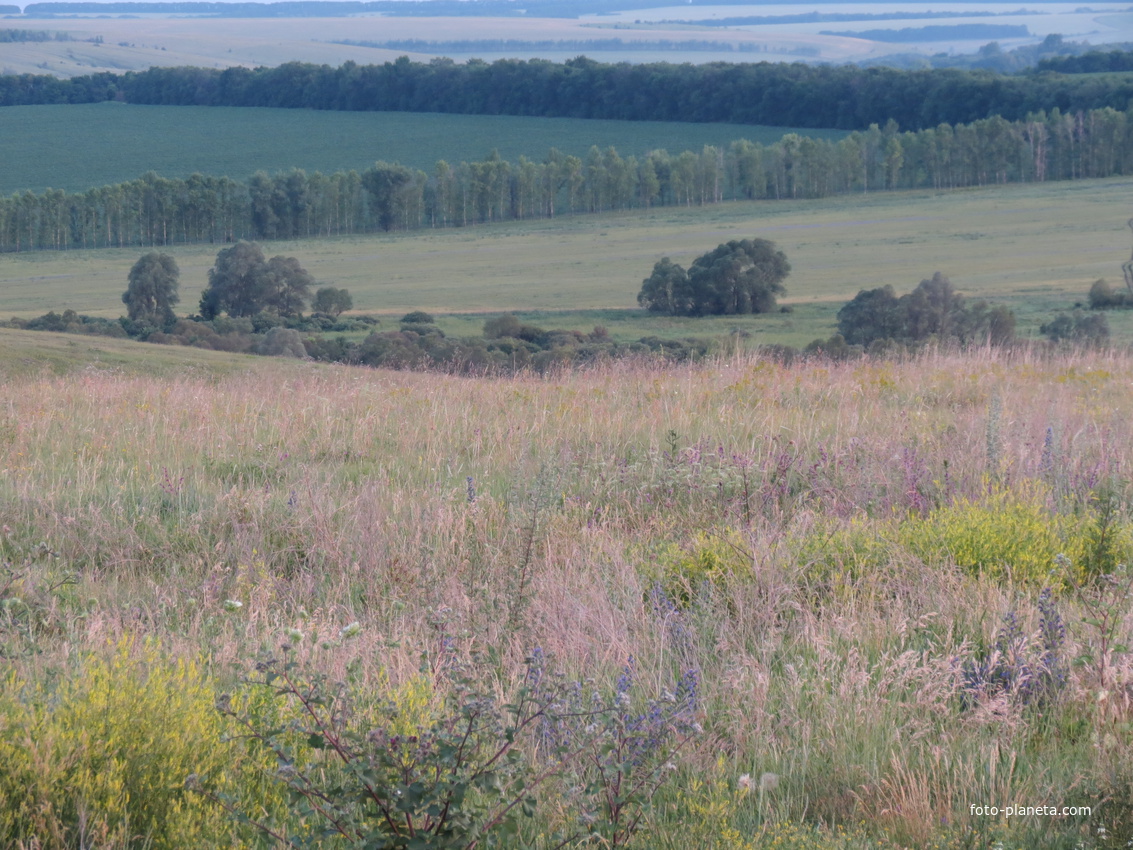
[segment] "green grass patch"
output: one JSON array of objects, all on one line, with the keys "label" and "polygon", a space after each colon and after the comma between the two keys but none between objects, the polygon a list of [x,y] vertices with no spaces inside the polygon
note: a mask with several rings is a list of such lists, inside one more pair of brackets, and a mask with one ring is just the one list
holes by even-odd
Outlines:
[{"label": "green grass patch", "polygon": [[281,358],[272,358],[270,363],[263,358],[175,346],[158,346],[126,340],[21,330],[0,329],[0,375],[7,379],[38,376],[46,374],[65,375],[79,372],[163,376],[190,374],[217,377],[254,370],[288,368],[310,368],[295,361],[285,364]]}]

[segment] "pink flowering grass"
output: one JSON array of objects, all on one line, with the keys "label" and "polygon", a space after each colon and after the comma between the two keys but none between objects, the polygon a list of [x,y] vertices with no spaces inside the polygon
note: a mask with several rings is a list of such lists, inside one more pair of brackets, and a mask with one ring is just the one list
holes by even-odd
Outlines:
[{"label": "pink flowering grass", "polygon": [[[695,777],[719,758],[736,775],[781,777],[759,806],[736,797],[733,821],[755,829],[772,819],[869,825],[877,834],[912,847],[974,827],[962,818],[970,803],[1009,798],[1049,802],[1102,798],[1126,787],[1124,736],[1105,729],[1127,722],[1133,667],[1111,639],[1107,657],[1063,670],[1057,698],[1038,707],[1007,687],[964,702],[963,664],[986,658],[1006,614],[1016,617],[1026,657],[1037,665],[1042,581],[958,564],[951,550],[916,545],[948,508],[1021,492],[1087,553],[1102,486],[1120,506],[1109,527],[1112,559],[1126,559],[1128,474],[1133,456],[1133,360],[1120,352],[1014,352],[931,353],[896,361],[774,363],[746,357],[680,367],[622,363],[554,376],[485,379],[309,366],[159,379],[103,372],[13,378],[0,387],[0,542],[5,619],[0,619],[0,652],[11,670],[36,679],[128,634],[156,638],[171,655],[200,659],[219,690],[233,683],[232,667],[290,640],[295,659],[362,682],[407,681],[436,647],[442,619],[447,652],[492,654],[503,682],[516,676],[529,649],[538,645],[569,675],[613,681],[632,655],[639,682],[661,684],[696,669],[705,742],[686,751],[679,769]],[[1067,631],[1061,651],[1069,661],[1097,643],[1072,582],[1052,572],[1049,582]],[[686,792],[666,791],[654,828],[679,829],[664,814],[690,804]],[[356,623],[356,637],[339,642],[343,627]],[[1059,824],[1063,836],[1090,825]],[[1123,611],[1113,635],[1127,637]]]}]

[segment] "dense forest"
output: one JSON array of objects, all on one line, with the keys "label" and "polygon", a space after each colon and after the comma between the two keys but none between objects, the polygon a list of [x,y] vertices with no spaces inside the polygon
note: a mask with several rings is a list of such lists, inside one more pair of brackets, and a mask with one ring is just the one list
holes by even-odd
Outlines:
[{"label": "dense forest", "polygon": [[674,154],[659,149],[637,158],[594,147],[584,159],[552,150],[541,163],[522,157],[513,163],[494,156],[480,162],[436,163],[431,173],[382,162],[362,172],[310,173],[299,170],[273,175],[261,172],[246,181],[196,174],[184,179],[167,179],[151,173],[131,182],[70,194],[54,189],[38,195],[28,191],[0,200],[0,251],[13,251],[305,237],[438,227],[665,205],[701,205],[732,199],[816,198],[842,193],[923,187],[940,189],[1011,182],[1071,179],[1133,173],[1133,113],[1107,109],[1071,113],[1039,113],[1020,123],[997,118],[901,133],[894,122],[853,133],[836,142],[789,134],[769,146],[746,141]]},{"label": "dense forest", "polygon": [[0,105],[83,103],[116,99],[139,104],[278,107],[363,111],[408,111],[730,123],[862,130],[892,120],[905,130],[929,129],[942,123],[965,124],[995,116],[1018,122],[1039,111],[1075,112],[1110,107],[1124,111],[1133,100],[1133,74],[1084,75],[1047,73],[1013,75],[948,69],[917,71],[849,66],[811,66],[799,63],[605,64],[581,57],[560,64],[542,60],[470,61],[462,65],[441,58],[423,65],[403,57],[392,63],[362,66],[349,62],[337,68],[292,62],[273,68],[157,68],[123,74],[101,73],[64,80],[46,75],[0,76]]},{"label": "dense forest", "polygon": [[1133,71],[1133,52],[1126,50],[1116,50],[1086,52],[1082,55],[1049,57],[1039,61],[1038,70],[1069,74],[1085,74],[1127,72]]}]

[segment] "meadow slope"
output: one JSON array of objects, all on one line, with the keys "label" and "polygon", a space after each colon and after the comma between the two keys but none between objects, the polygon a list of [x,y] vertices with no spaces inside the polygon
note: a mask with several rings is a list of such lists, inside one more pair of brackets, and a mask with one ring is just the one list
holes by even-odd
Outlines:
[{"label": "meadow slope", "polygon": [[[561,670],[610,693],[628,658],[647,693],[696,671],[694,714],[703,731],[675,757],[678,780],[662,789],[633,846],[682,847],[1110,847],[1130,839],[1127,723],[1133,664],[1122,647],[1129,612],[1104,579],[1132,554],[1128,507],[1133,408],[1128,354],[931,353],[901,362],[775,364],[742,357],[677,368],[628,363],[558,376],[481,380],[258,360],[257,371],[203,372],[199,364],[146,376],[146,349],[117,342],[122,361],[86,366],[91,352],[58,353],[53,369],[30,369],[17,353],[29,336],[0,331],[0,389],[0,547],[9,566],[1,581],[0,661],[18,687],[0,700],[0,785],[38,757],[37,815],[73,836],[64,797],[87,761],[65,741],[98,722],[110,737],[146,734],[171,786],[223,759],[250,804],[273,807],[273,767],[220,746],[209,695],[241,688],[236,680],[256,656],[282,651],[302,666],[347,679],[360,697],[403,705],[402,724],[440,710],[447,679],[421,659],[489,655],[492,685],[505,693],[523,674],[523,659],[536,646]],[[170,813],[155,846],[175,846],[173,834],[226,845],[236,840],[216,811],[191,804]],[[171,696],[166,721],[139,714],[149,702],[111,702],[81,685],[83,672],[132,694],[142,681]],[[1089,817],[1000,819],[972,817],[969,806],[1013,803],[1093,806]],[[583,813],[570,785],[544,787],[529,839]],[[108,780],[146,800],[144,756],[124,743]],[[104,803],[86,811],[84,823],[113,837],[130,802],[101,786]],[[12,804],[0,805],[4,841],[26,840],[39,821]],[[13,694],[29,694],[43,725],[36,757],[18,732],[28,705]],[[748,794],[740,776],[767,775],[761,794]]]}]

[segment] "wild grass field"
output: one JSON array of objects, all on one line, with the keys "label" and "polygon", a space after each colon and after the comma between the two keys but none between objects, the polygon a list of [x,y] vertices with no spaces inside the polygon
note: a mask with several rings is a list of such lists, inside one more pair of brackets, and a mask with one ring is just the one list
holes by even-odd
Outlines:
[{"label": "wild grass field", "polygon": [[[927,191],[865,194],[815,201],[769,201],[584,216],[441,231],[264,244],[266,254],[296,256],[320,284],[349,288],[357,311],[396,318],[418,308],[440,315],[445,332],[476,335],[486,316],[511,311],[544,326],[588,330],[604,324],[617,339],[727,335],[734,329],[750,333],[750,343],[778,342],[799,346],[832,333],[836,311],[860,290],[890,285],[903,294],[939,270],[966,296],[1006,304],[1016,311],[1021,335],[1032,336],[1059,311],[1085,301],[1090,285],[1101,277],[1120,287],[1122,265],[1133,250],[1133,235],[1127,227],[1129,180],[1119,179],[992,187],[941,193]],[[641,282],[663,255],[685,265],[723,241],[755,237],[774,240],[793,264],[784,301],[794,313],[700,319],[649,316],[635,309]],[[29,317],[66,309],[110,319],[122,314],[121,295],[137,249],[0,254],[0,317]],[[181,313],[194,312],[220,245],[165,247],[181,268]],[[1115,340],[1133,339],[1130,311],[1110,311],[1108,317]]]},{"label": "wild grass field", "polygon": [[[319,282],[350,289],[357,312],[381,314],[385,328],[410,309],[434,312],[446,333],[477,335],[486,317],[508,311],[547,327],[607,326],[615,338],[749,334],[747,342],[694,365],[632,359],[568,371],[485,378],[368,369],[0,328],[0,846],[23,850],[171,850],[189,847],[632,848],[639,850],[1113,850],[1133,844],[1133,571],[1133,388],[1128,348],[931,349],[886,360],[770,362],[746,349],[763,341],[800,345],[831,333],[837,309],[859,290],[888,284],[903,293],[940,270],[966,295],[1012,306],[1025,338],[1104,277],[1117,286],[1131,247],[1127,178],[940,192],[905,192],[587,216],[449,231],[265,244],[265,253],[296,256]],[[702,320],[658,318],[633,309],[641,282],[661,255],[685,264],[722,241],[773,238],[793,263],[783,314]],[[116,317],[136,249],[0,255],[0,316],[32,317],[53,309]],[[182,312],[193,312],[219,245],[166,247],[181,267]],[[1131,311],[1109,313],[1116,342],[1133,341]]]},{"label": "wild grass field", "polygon": [[[902,361],[779,365],[744,356],[680,367],[628,362],[548,377],[470,379],[183,352],[153,375],[153,347],[0,330],[0,546],[5,564],[0,574],[0,843],[15,847],[250,847],[254,836],[200,790],[274,829],[277,846],[362,846],[344,835],[316,837],[330,816],[348,835],[407,821],[362,814],[332,788],[395,771],[410,776],[398,807],[426,831],[428,793],[436,792],[507,847],[792,848],[1118,848],[1133,838],[1129,731],[1133,669],[1128,650],[1129,471],[1133,404],[1126,353],[929,352]],[[548,718],[520,730],[508,769],[459,793],[430,770],[464,781],[446,734],[510,699],[538,699],[551,688],[562,694]],[[520,776],[533,798],[501,834],[488,823]],[[1003,817],[1006,806],[1090,807],[1089,814]],[[248,746],[238,732],[266,736],[287,759]],[[281,697],[247,681],[280,672]],[[312,695],[321,674],[343,684]],[[475,747],[503,746],[489,727]],[[1000,806],[1000,817],[973,814],[973,806]],[[249,723],[241,731],[214,701]]]}]

